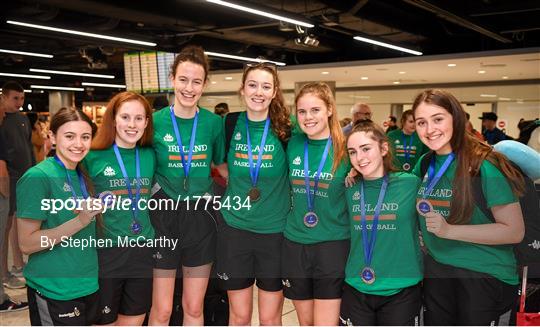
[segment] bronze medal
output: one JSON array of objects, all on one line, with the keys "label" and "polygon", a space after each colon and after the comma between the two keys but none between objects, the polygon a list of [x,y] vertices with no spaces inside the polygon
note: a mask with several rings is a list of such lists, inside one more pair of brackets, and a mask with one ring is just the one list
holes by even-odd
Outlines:
[{"label": "bronze medal", "polygon": [[248,198],[249,197],[251,201],[255,202],[259,200],[261,195],[260,191],[257,187],[253,187],[249,190],[248,194]]}]

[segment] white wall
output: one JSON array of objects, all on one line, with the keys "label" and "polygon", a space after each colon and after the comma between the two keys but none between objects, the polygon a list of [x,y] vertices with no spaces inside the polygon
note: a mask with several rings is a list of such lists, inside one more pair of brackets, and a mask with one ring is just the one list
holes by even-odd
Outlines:
[{"label": "white wall", "polygon": [[507,134],[513,137],[518,137],[519,133],[517,126],[520,119],[523,118],[526,120],[530,120],[540,118],[540,102],[523,103],[507,102],[499,102],[497,112],[499,119],[506,119],[508,123],[508,126],[506,130]]},{"label": "white wall", "polygon": [[[520,118],[528,119],[540,118],[540,85],[532,84],[520,85],[481,86],[454,88],[446,88],[452,93],[463,103],[465,110],[471,114],[471,121],[477,130],[481,130],[481,121],[477,118],[485,111],[491,111],[492,103],[497,102],[497,113],[500,118],[508,121],[507,133],[511,136],[517,137],[519,132],[516,126]],[[372,109],[374,122],[382,123],[390,114],[391,104],[403,104],[405,109],[409,108],[416,95],[424,89],[389,89],[383,90],[336,91],[336,100],[339,118],[350,117],[350,108],[357,101],[368,103]],[[244,110],[237,93],[233,90],[230,94],[214,96],[206,95],[201,98],[200,105],[210,109],[220,102],[228,102],[231,111]],[[286,90],[285,95],[286,104],[293,108],[294,95],[291,90]],[[484,97],[480,95],[494,95],[497,97]]]}]

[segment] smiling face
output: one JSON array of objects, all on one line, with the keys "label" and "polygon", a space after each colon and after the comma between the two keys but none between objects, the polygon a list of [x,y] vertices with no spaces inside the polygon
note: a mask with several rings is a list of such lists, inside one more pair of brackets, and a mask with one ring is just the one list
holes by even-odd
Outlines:
[{"label": "smiling face", "polygon": [[297,99],[297,116],[299,125],[303,132],[311,139],[325,139],[329,137],[330,133],[329,122],[329,118],[332,114],[331,109],[327,107],[326,103],[316,95],[312,93],[307,93]]},{"label": "smiling face", "polygon": [[54,135],[51,131],[50,134],[52,143],[56,145],[56,154],[68,169],[75,169],[77,164],[84,158],[89,151],[91,143],[92,133],[92,128],[86,121],[70,121],[60,126]]},{"label": "smiling face", "polygon": [[436,105],[423,102],[415,109],[415,114],[416,130],[421,141],[432,150],[440,155],[449,154],[452,150],[451,142],[453,131],[453,116],[445,109]]},{"label": "smiling face", "polygon": [[383,177],[385,169],[384,168],[384,158],[388,153],[388,142],[383,142],[382,144],[374,139],[372,132],[365,132],[353,132],[349,137],[347,143],[348,152],[352,166],[366,179],[374,179]]},{"label": "smiling face", "polygon": [[174,89],[175,97],[175,106],[180,109],[189,110],[195,108],[202,94],[205,84],[206,86],[205,71],[201,65],[188,61],[179,63],[176,69],[175,75],[170,77]]},{"label": "smiling face", "polygon": [[259,114],[267,112],[271,102],[276,94],[276,90],[274,82],[274,76],[268,71],[260,69],[253,69],[247,73],[243,86],[240,92],[246,104],[248,111]]},{"label": "smiling face", "polygon": [[116,134],[115,141],[118,146],[124,148],[133,148],[143,135],[149,119],[146,116],[145,108],[143,104],[136,100],[131,100],[123,103],[119,108],[115,117],[115,124]]}]

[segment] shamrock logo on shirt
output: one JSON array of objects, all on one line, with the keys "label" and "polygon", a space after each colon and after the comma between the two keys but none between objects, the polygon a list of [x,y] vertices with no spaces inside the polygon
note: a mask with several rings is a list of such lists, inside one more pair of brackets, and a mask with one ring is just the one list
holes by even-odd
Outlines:
[{"label": "shamrock logo on shirt", "polygon": [[111,167],[109,166],[108,165],[104,171],[104,175],[107,176],[115,176],[116,174],[115,170]]},{"label": "shamrock logo on shirt", "polygon": [[172,136],[172,134],[171,136],[168,132],[163,138],[164,141],[168,142],[172,142],[174,140]]},{"label": "shamrock logo on shirt", "polygon": [[357,191],[353,194],[353,200],[359,200],[360,198],[360,193],[361,192]]},{"label": "shamrock logo on shirt", "polygon": [[242,140],[241,139],[241,133],[239,132],[237,132],[235,136],[235,140],[238,141]]},{"label": "shamrock logo on shirt", "polygon": [[301,164],[301,160],[300,156],[298,156],[293,160],[293,164],[295,165],[299,165]]},{"label": "shamrock logo on shirt", "polygon": [[63,188],[64,191],[67,192],[71,192],[71,188],[65,181]]}]

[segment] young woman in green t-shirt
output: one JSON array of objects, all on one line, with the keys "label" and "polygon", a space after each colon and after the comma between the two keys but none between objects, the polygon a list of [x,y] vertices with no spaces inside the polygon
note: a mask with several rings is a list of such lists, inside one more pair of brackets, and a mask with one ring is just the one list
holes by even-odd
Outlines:
[{"label": "young woman in green t-shirt", "polygon": [[[425,258],[425,278],[424,283],[425,321],[427,325],[482,325],[497,324],[499,316],[514,306],[517,295],[518,281],[516,262],[511,244],[520,242],[524,235],[524,225],[520,205],[516,196],[523,192],[524,186],[521,174],[512,166],[504,156],[496,152],[487,144],[478,140],[471,134],[466,132],[467,116],[458,100],[451,94],[443,90],[433,89],[421,92],[415,99],[413,106],[417,131],[423,143],[432,150],[427,173],[423,177],[421,159],[414,172],[424,180],[418,192],[418,210],[421,215],[420,224],[424,242],[428,252]],[[485,204],[475,203],[475,194],[480,186],[485,197]]]},{"label": "young woman in green t-shirt", "polygon": [[28,263],[23,273],[26,279],[30,312],[30,321],[32,325],[93,325],[98,315],[98,263],[95,245],[96,237],[96,216],[100,213],[102,208],[86,201],[93,193],[92,183],[79,165],[90,149],[92,137],[92,127],[90,119],[81,111],[74,109],[62,108],[52,117],[50,127],[51,140],[56,146],[56,154],[54,158],[49,158],[28,170],[18,182],[17,187],[19,244],[23,253],[29,255]]},{"label": "young woman in green t-shirt", "polygon": [[345,325],[418,325],[421,303],[420,283],[422,279],[421,256],[418,233],[418,224],[415,206],[415,194],[420,182],[416,176],[402,172],[396,172],[392,164],[392,157],[387,136],[381,127],[370,121],[356,123],[347,139],[347,148],[351,163],[358,175],[356,184],[347,190],[346,200],[348,205],[350,221],[351,247],[346,268],[346,275],[340,313],[340,324]]},{"label": "young woman in green t-shirt", "polygon": [[296,96],[296,115],[299,126],[304,133],[296,135],[289,141],[287,152],[290,185],[292,190],[292,208],[287,218],[281,255],[284,291],[285,296],[293,301],[300,325],[338,325],[339,313],[350,235],[346,203],[344,199],[346,190],[344,180],[350,168],[346,155],[343,133],[339,123],[335,101],[330,87],[324,83],[310,83],[303,86]]},{"label": "young woman in green t-shirt", "polygon": [[394,159],[394,167],[400,171],[411,172],[419,158],[426,152],[429,150],[420,140],[415,130],[415,125],[414,116],[412,110],[405,110],[402,114],[400,122],[401,128],[392,131],[388,133],[389,143]]},{"label": "young woman in green t-shirt", "polygon": [[153,146],[156,157],[155,185],[152,199],[162,204],[160,210],[150,210],[150,217],[157,239],[164,240],[154,251],[155,260],[152,305],[149,320],[149,325],[168,325],[173,307],[174,288],[177,269],[182,270],[182,304],[184,325],[200,325],[204,324],[203,309],[204,299],[212,266],[215,259],[217,225],[215,215],[215,201],[212,203],[212,180],[210,176],[212,164],[221,165],[224,156],[223,147],[222,118],[197,105],[208,82],[209,64],[208,59],[202,48],[197,46],[187,46],[175,57],[169,77],[174,91],[174,104],[153,114],[154,130]]},{"label": "young woman in green t-shirt", "polygon": [[[109,101],[100,127],[92,143],[92,150],[83,162],[100,198],[111,205],[103,214],[103,227],[99,236],[108,243],[98,249],[100,295],[99,304],[101,315],[97,324],[142,325],[146,314],[150,310],[152,294],[152,275],[153,267],[152,248],[145,245],[144,240],[154,239],[154,231],[149,218],[147,207],[155,166],[154,152],[151,146],[153,134],[152,109],[144,97],[133,92],[120,92]],[[127,239],[138,240],[138,243],[127,243]],[[120,208],[119,203],[127,204],[127,208]]]},{"label": "young woman in green t-shirt", "polygon": [[[281,325],[283,298],[281,279],[281,246],[286,218],[290,205],[286,158],[283,146],[290,136],[291,125],[288,108],[285,106],[276,67],[269,63],[245,65],[240,93],[247,110],[239,114],[234,129],[228,151],[227,161],[228,171],[228,183],[221,211],[226,222],[218,228],[217,274],[223,287],[228,292],[230,313],[228,322],[232,325],[250,325],[253,308],[253,285],[256,280],[258,292],[259,321],[261,325]],[[238,206],[226,205],[236,203],[236,199],[247,205]]]}]

